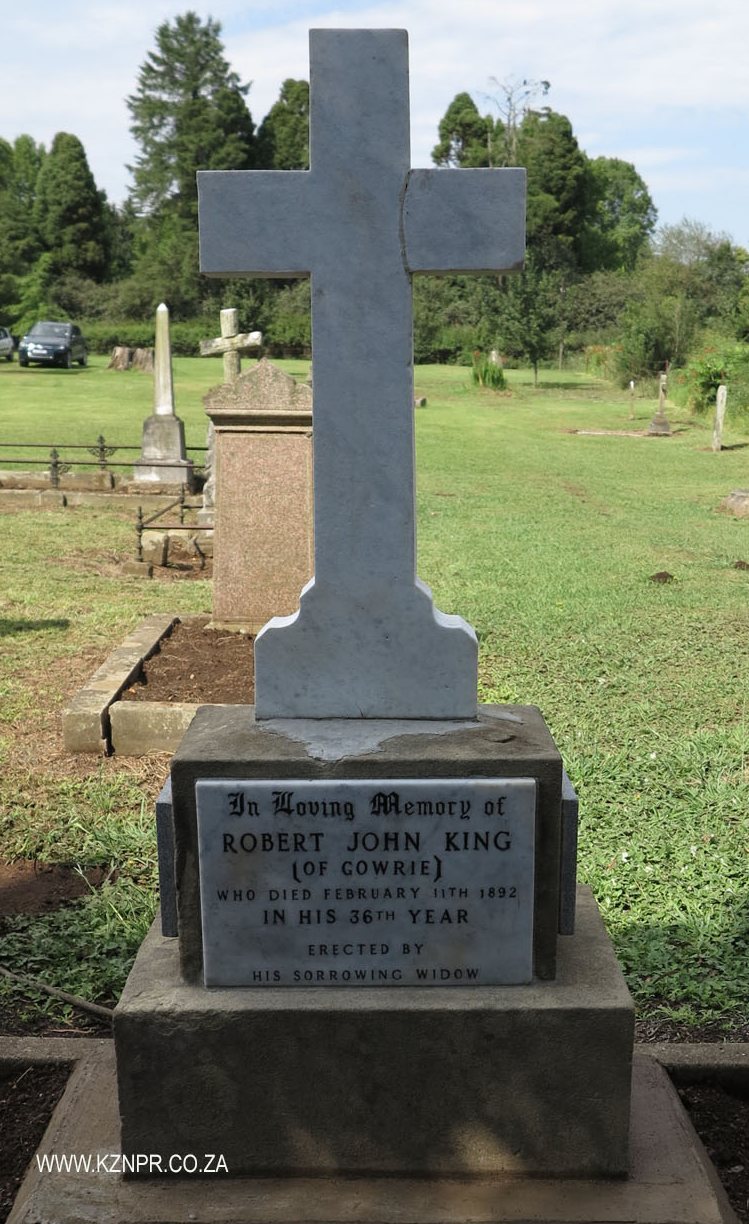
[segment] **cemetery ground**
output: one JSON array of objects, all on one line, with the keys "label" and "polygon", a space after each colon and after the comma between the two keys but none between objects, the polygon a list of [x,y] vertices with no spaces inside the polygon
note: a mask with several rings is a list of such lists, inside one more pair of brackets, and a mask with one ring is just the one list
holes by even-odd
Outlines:
[{"label": "cemetery ground", "polygon": [[[416,411],[420,575],[432,586],[438,607],[463,614],[480,636],[480,700],[537,704],[543,710],[580,798],[580,878],[593,888],[636,1001],[640,1040],[749,1041],[749,732],[746,671],[749,618],[749,523],[718,512],[719,503],[732,489],[749,486],[749,440],[728,425],[722,454],[710,450],[710,427],[669,404],[672,438],[641,437],[655,411],[655,397],[639,399],[629,420],[629,395],[583,373],[543,371],[536,390],[529,371],[508,371],[509,393],[476,390],[465,367],[417,367],[416,391],[428,404]],[[0,881],[3,967],[108,1007],[115,1003],[134,954],[150,923],[156,903],[156,854],[153,803],[169,767],[167,755],[132,760],[68,755],[61,744],[61,708],[131,628],[149,613],[210,613],[211,582],[148,582],[122,575],[122,563],[134,554],[134,509],[0,510],[2,587],[0,595],[0,823],[5,866]],[[1,442],[14,441],[18,456],[30,442],[138,444],[142,420],[151,410],[151,379],[136,371],[108,372],[101,357],[84,370],[20,370],[17,364],[0,367]],[[8,1034],[107,1035],[101,1021],[6,977],[0,977],[0,1031]],[[220,363],[176,357],[174,364],[177,411],[185,422],[188,449],[206,441],[201,395],[220,379]],[[725,1147],[729,1188],[749,1199],[736,1156],[748,1104],[707,1101],[717,1118],[712,1148]],[[303,379],[308,363],[288,360],[282,368]]]}]

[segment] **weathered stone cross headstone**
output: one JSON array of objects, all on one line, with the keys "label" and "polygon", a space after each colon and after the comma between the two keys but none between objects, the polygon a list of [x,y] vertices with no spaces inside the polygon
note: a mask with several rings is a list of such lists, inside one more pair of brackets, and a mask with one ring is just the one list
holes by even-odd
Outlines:
[{"label": "weathered stone cross headstone", "polygon": [[199,172],[202,271],[219,276],[240,274],[284,278],[311,275],[314,409],[315,577],[304,590],[297,615],[271,620],[256,640],[256,717],[437,718],[476,717],[477,642],[470,625],[434,609],[429,589],[416,578],[411,277],[414,273],[508,271],[520,267],[524,250],[524,169],[410,170],[407,34],[396,30],[311,30],[311,169],[307,171]]},{"label": "weathered stone cross headstone", "polygon": [[[241,357],[259,348],[262,343],[262,332],[238,333],[238,312],[234,307],[220,310],[221,337],[200,342],[200,356],[223,356],[223,382],[230,385],[239,378],[241,371]],[[215,502],[215,431],[213,422],[208,423],[205,473],[206,477],[203,489],[203,504],[197,520],[204,526],[212,525]]]},{"label": "weathered stone cross headstone", "polygon": [[220,310],[220,321],[221,337],[200,342],[200,356],[223,356],[223,382],[227,384],[233,383],[239,377],[241,370],[241,357],[259,348],[262,343],[262,332],[238,333],[238,312],[234,307]]}]

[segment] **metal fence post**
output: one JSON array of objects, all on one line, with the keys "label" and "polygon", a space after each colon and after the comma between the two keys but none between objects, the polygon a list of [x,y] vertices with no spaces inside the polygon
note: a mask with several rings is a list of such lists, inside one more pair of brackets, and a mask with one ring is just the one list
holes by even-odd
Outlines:
[{"label": "metal fence post", "polygon": [[59,455],[57,449],[53,447],[50,453],[50,483],[52,488],[58,488],[60,481],[60,474]]},{"label": "metal fence post", "polygon": [[144,527],[144,520],[142,505],[139,505],[137,510],[136,521],[137,550],[136,557],[137,561],[143,563],[143,548],[142,539]]}]

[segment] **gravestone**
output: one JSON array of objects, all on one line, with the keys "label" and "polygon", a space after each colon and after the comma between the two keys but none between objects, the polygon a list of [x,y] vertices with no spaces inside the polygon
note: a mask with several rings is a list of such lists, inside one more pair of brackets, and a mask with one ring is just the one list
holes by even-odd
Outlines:
[{"label": "gravestone", "polygon": [[[460,1224],[467,1220],[593,1224],[602,1220],[719,1222],[715,1193],[675,1111],[672,1093],[650,1068],[638,1072],[632,1161],[628,1152],[633,1032],[633,1007],[592,897],[581,892],[573,924],[569,903],[576,800],[564,784],[560,755],[538,710],[527,706],[480,706],[469,700],[475,669],[473,638],[464,622],[437,614],[413,570],[413,477],[410,370],[410,272],[433,266],[505,271],[521,257],[514,235],[523,208],[517,171],[407,171],[406,35],[399,31],[311,32],[311,172],[229,176],[226,196],[203,183],[202,225],[239,224],[259,245],[237,264],[286,276],[313,266],[313,332],[320,340],[321,437],[315,434],[316,573],[298,615],[275,621],[264,637],[275,644],[257,674],[261,719],[249,708],[205,707],[198,712],[171,766],[174,845],[167,835],[166,893],[177,905],[177,940],[152,929],[139,953],[114,1018],[122,1150],[144,1183],[100,1189],[92,1206],[90,1178],[75,1209],[28,1213],[65,1224],[95,1215],[125,1222],[185,1219],[200,1221]],[[375,318],[360,382],[339,382],[329,348],[348,297],[353,318]],[[194,1153],[219,1153],[240,1188],[213,1180],[163,1185],[153,1175],[179,1172]],[[361,279],[347,246],[368,233],[390,273],[383,281],[363,255]],[[341,144],[351,156],[344,211],[334,151]],[[419,630],[443,651],[427,670]],[[329,208],[337,224],[327,266],[316,242],[330,239]],[[285,214],[279,202],[287,191],[307,210]],[[261,198],[244,211],[243,185]],[[383,439],[361,406],[379,415]],[[355,547],[372,553],[372,574]],[[453,238],[452,222],[471,239]]]},{"label": "gravestone", "polygon": [[137,485],[153,487],[163,485],[184,485],[193,488],[193,466],[186,456],[184,424],[175,411],[168,307],[162,303],[156,310],[154,361],[154,412],[143,424],[141,454],[134,466],[134,479]]},{"label": "gravestone", "polygon": [[[586,941],[560,960],[562,805],[562,761],[540,714],[529,707],[476,707],[476,635],[460,618],[437,613],[415,574],[411,274],[423,270],[510,271],[523,259],[524,171],[409,171],[406,38],[399,32],[322,31],[311,34],[312,171],[200,176],[202,253],[208,271],[312,275],[315,406],[315,577],[305,588],[298,614],[272,620],[256,641],[256,710],[200,710],[172,763],[180,952],[144,947],[118,1011],[117,1033],[123,1142],[128,1150],[152,1150],[169,1117],[182,1119],[174,1143],[200,1146],[222,1110],[221,1134],[236,1172],[494,1173],[521,1166],[554,1174],[620,1174],[625,1171],[632,1041],[631,1003],[595,914],[586,917]],[[187,1121],[187,1097],[207,1102],[206,1065],[235,1091]],[[209,413],[229,413],[260,368],[219,391]],[[457,1123],[474,1137],[462,1144],[448,1137]],[[477,1009],[474,990],[499,992]],[[496,1054],[490,1066],[481,1053],[487,1040]],[[372,360],[372,333],[385,357]],[[441,1072],[449,1048],[450,1077]]]},{"label": "gravestone", "polygon": [[300,384],[265,358],[235,381],[213,389],[204,398],[204,407],[215,430],[217,484],[214,541],[213,627],[256,633],[274,616],[292,614],[298,608],[300,591],[312,574],[312,390],[307,384]]},{"label": "gravestone", "polygon": [[648,434],[652,436],[671,436],[671,428],[665,413],[665,405],[667,390],[667,373],[662,373],[659,377],[659,395],[657,411],[648,428]]},{"label": "gravestone", "polygon": [[716,399],[716,406],[712,442],[712,450],[719,453],[722,448],[722,440],[727,398],[727,387],[722,384],[717,388]]},{"label": "gravestone", "polygon": [[[392,36],[384,61],[385,34],[338,31],[313,36],[310,67],[318,82],[310,101],[312,151],[310,171],[201,172],[199,176],[201,268],[210,275],[312,276],[314,396],[315,574],[291,623],[269,622],[256,641],[257,717],[419,718],[476,717],[477,642],[474,632],[461,618],[435,611],[428,588],[415,577],[412,274],[431,272],[508,272],[521,266],[524,246],[524,170],[410,170],[406,37]],[[364,109],[361,104],[368,87],[378,102]]]},{"label": "gravestone", "polygon": [[[221,337],[200,342],[200,356],[223,357],[223,384],[232,384],[241,374],[241,357],[259,349],[262,343],[262,332],[238,333],[238,311],[234,308],[225,308],[220,311],[220,323]],[[215,499],[215,438],[213,422],[209,422],[207,434],[205,478],[202,495],[202,507],[198,514],[198,522],[203,527],[213,527]]]}]

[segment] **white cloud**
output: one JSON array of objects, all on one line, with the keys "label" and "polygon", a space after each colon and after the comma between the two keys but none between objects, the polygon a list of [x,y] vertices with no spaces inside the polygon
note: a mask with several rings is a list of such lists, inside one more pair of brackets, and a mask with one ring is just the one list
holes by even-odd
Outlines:
[{"label": "white cloud", "polygon": [[[466,90],[489,109],[490,77],[550,79],[549,105],[568,114],[587,151],[632,160],[656,192],[667,182],[685,192],[684,211],[693,214],[688,197],[701,180],[701,204],[706,207],[705,176],[716,175],[715,191],[724,177],[709,167],[730,158],[739,166],[749,164],[749,142],[736,139],[730,152],[720,147],[720,133],[749,110],[749,78],[742,49],[749,45],[749,5],[743,0],[654,0],[529,0],[419,0],[323,3],[311,0],[211,0],[210,13],[223,23],[227,58],[243,78],[254,81],[248,102],[258,123],[277,96],[283,78],[308,76],[308,27],[406,27],[410,33],[413,164],[428,164],[440,117],[456,93]],[[9,139],[24,130],[47,142],[62,127],[82,138],[97,179],[118,199],[127,183],[122,165],[133,157],[124,97],[134,89],[139,66],[152,46],[157,25],[190,7],[185,0],[132,0],[126,5],[90,0],[69,0],[62,19],[58,4],[37,0],[33,6],[5,17],[0,59],[0,133]],[[749,226],[741,198],[733,202],[736,237],[749,241]],[[705,123],[708,117],[716,135],[716,149],[706,148]]]}]

